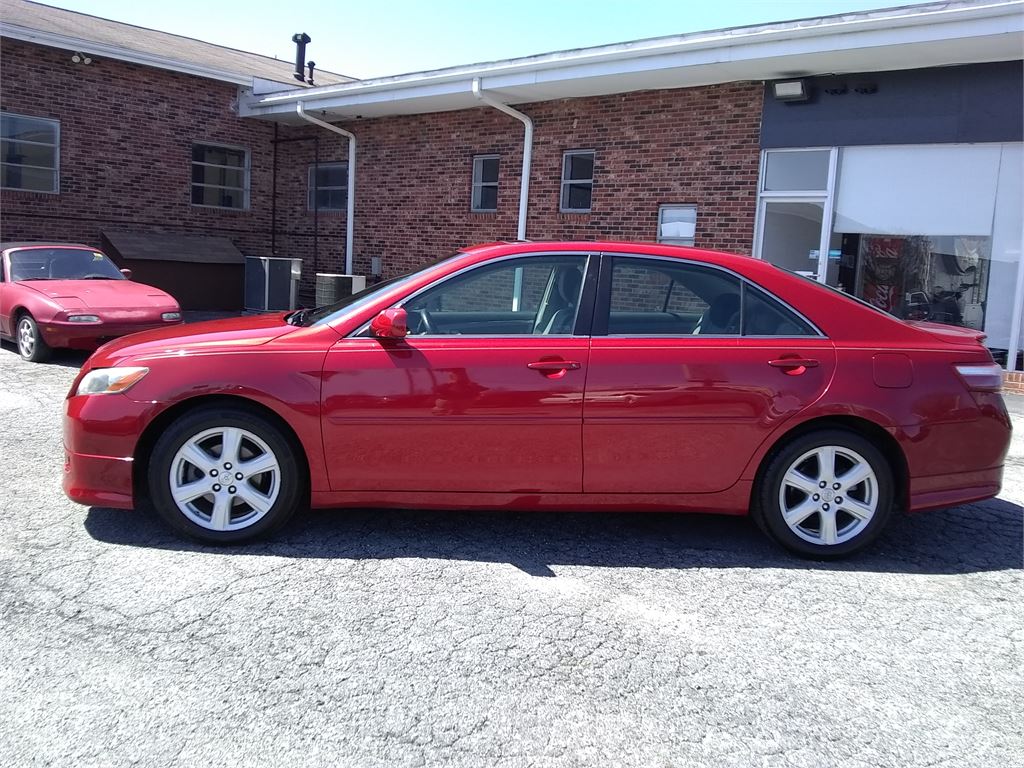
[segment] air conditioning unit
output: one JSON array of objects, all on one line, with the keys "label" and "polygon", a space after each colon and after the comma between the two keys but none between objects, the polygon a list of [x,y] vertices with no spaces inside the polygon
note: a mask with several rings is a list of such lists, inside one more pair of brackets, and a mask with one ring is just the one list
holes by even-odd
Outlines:
[{"label": "air conditioning unit", "polygon": [[354,293],[364,290],[366,286],[366,276],[341,274],[317,273],[316,280],[315,303],[318,307],[332,304]]},{"label": "air conditioning unit", "polygon": [[297,291],[302,269],[302,259],[294,258],[260,257],[247,256],[245,266],[245,309],[252,311],[278,311],[295,309],[297,305]]}]

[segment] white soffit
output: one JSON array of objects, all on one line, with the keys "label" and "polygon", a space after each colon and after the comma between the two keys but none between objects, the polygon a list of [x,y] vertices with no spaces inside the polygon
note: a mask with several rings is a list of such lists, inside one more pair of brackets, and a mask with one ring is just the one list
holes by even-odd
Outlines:
[{"label": "white soffit", "polygon": [[291,121],[297,99],[310,111],[338,120],[456,110],[480,106],[471,93],[472,78],[479,77],[483,88],[507,103],[515,104],[652,89],[662,89],[832,73],[881,71],[1020,59],[1024,53],[1024,0],[991,3],[959,2],[935,4],[642,41],[344,84],[310,89],[300,93],[281,93],[243,98],[241,115]]}]

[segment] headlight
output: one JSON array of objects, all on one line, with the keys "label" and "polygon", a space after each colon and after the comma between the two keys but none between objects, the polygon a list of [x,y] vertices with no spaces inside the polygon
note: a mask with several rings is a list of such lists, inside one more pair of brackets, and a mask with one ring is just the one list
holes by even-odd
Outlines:
[{"label": "headlight", "polygon": [[91,323],[100,322],[100,318],[98,316],[89,314],[76,314],[74,315],[69,315],[66,321],[73,323]]},{"label": "headlight", "polygon": [[181,315],[180,312],[165,312],[161,314],[161,319],[165,321],[177,321],[181,319]]},{"label": "headlight", "polygon": [[124,392],[140,380],[150,371],[147,367],[117,367],[94,369],[86,374],[79,384],[76,393],[78,395],[103,394]]}]

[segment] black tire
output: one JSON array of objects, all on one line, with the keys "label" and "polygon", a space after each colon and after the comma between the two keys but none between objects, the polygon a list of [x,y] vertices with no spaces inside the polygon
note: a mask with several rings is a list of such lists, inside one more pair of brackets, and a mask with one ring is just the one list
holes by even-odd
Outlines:
[{"label": "black tire", "polygon": [[43,337],[35,320],[28,312],[24,312],[18,318],[15,326],[14,339],[20,356],[27,361],[37,363],[46,362],[51,356],[52,350]]},{"label": "black tire", "polygon": [[[781,447],[769,458],[756,489],[752,513],[756,522],[775,541],[795,554],[811,559],[828,560],[849,556],[869,546],[880,534],[892,515],[894,492],[893,470],[883,453],[864,437],[841,429],[827,429],[804,434]],[[832,463],[839,489],[829,482],[821,489],[822,475],[814,476],[816,494],[806,493],[787,482],[783,489],[784,479],[791,469],[805,469],[825,464],[814,455],[793,466],[809,453],[825,449],[826,453],[829,446],[834,447],[838,458]],[[857,485],[843,485],[840,481],[853,465],[852,455],[858,455],[871,469],[872,477]],[[791,510],[815,508],[801,524],[789,525],[784,517],[784,504]],[[843,508],[854,509],[853,502],[868,506],[875,504],[873,513],[866,521]],[[837,531],[836,543],[823,543],[832,531]],[[830,511],[834,527],[824,522]],[[849,491],[847,499],[837,495]],[[802,471],[803,475],[810,477],[814,473]],[[863,506],[855,508],[863,515]]]},{"label": "black tire", "polygon": [[[206,543],[233,544],[267,537],[285,525],[299,507],[305,492],[304,465],[297,457],[300,449],[276,424],[254,412],[238,406],[219,407],[205,406],[189,412],[172,423],[157,440],[152,451],[147,472],[149,499],[156,513],[176,532]],[[186,444],[204,433],[230,429],[243,430],[237,453],[240,458],[244,452],[261,459],[268,450],[277,464],[277,469],[235,481],[235,471],[246,469],[245,461],[226,469],[221,454],[212,468],[230,478],[219,485],[220,476],[209,478],[188,460],[176,457]],[[183,510],[172,496],[172,465],[175,473],[174,481],[210,482],[210,493],[185,504]],[[254,489],[274,490],[277,496],[264,512],[250,505],[239,496]],[[231,529],[212,530],[215,506],[219,493],[230,500],[226,519]],[[213,446],[202,457],[214,459],[217,439],[215,434],[205,439]],[[223,453],[226,438],[221,437],[220,448]],[[245,521],[247,515],[254,518],[251,523]],[[208,511],[210,520],[202,519]]]}]

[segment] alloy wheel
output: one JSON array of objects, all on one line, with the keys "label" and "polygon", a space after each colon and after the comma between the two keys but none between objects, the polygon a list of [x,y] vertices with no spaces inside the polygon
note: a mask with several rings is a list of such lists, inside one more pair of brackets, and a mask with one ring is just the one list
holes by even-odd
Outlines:
[{"label": "alloy wheel", "polygon": [[784,522],[795,535],[812,544],[834,546],[851,540],[863,532],[875,515],[879,501],[879,484],[876,473],[869,462],[857,452],[843,446],[825,445],[807,451],[790,464],[783,476],[778,499]]},{"label": "alloy wheel", "polygon": [[18,327],[17,342],[21,356],[27,359],[32,357],[36,347],[36,342],[35,329],[31,320],[27,317],[22,317],[18,323]]},{"label": "alloy wheel", "polygon": [[254,433],[239,427],[217,427],[201,431],[183,443],[172,458],[169,474],[171,498],[182,514],[195,524],[212,531],[235,531],[250,527],[266,516],[276,502],[281,489],[281,467],[278,458],[268,444]]}]

